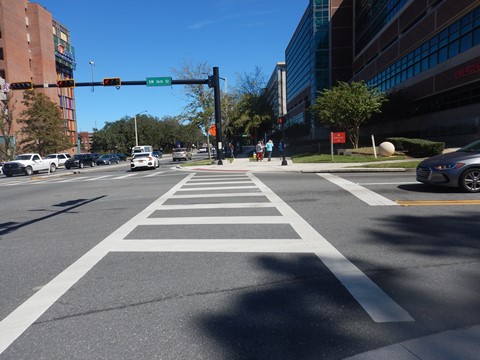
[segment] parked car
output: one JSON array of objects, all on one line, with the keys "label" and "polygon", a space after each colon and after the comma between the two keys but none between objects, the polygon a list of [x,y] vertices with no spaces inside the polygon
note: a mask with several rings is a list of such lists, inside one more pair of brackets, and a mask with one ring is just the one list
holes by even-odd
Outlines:
[{"label": "parked car", "polygon": [[459,187],[467,192],[474,193],[480,192],[480,139],[453,152],[434,156],[423,161],[419,164],[416,170],[416,180],[426,184],[453,187]]},{"label": "parked car", "polygon": [[159,150],[155,150],[151,153],[158,158],[162,158],[163,157],[163,153]]},{"label": "parked car", "polygon": [[41,171],[47,171],[50,173],[55,172],[58,166],[58,158],[43,159],[39,154],[35,153],[28,153],[26,154],[22,154],[16,155],[14,160],[4,163],[3,168],[3,173],[8,177],[15,175],[30,175],[38,173]]},{"label": "parked car", "polygon": [[72,157],[65,162],[65,168],[68,169],[75,167],[79,168],[83,168],[87,166],[93,167],[96,166],[97,155],[96,157],[95,154],[88,153],[84,153],[86,154],[77,154]]},{"label": "parked car", "polygon": [[55,154],[50,154],[46,155],[45,159],[58,159],[58,166],[64,166],[67,159],[71,158],[71,155],[67,153],[57,153]]},{"label": "parked car", "polygon": [[131,160],[131,165],[130,163],[131,171],[132,171],[140,169],[155,169],[159,167],[160,165],[159,159],[152,154],[152,152],[146,152],[144,153],[136,153],[132,159]]},{"label": "parked car", "polygon": [[0,162],[0,175],[4,174],[3,173],[3,166],[4,162]]},{"label": "parked car", "polygon": [[192,153],[190,149],[184,148],[174,148],[172,151],[172,157],[173,161],[187,160],[191,160],[192,158]]},{"label": "parked car", "polygon": [[119,158],[120,161],[125,161],[127,160],[127,156],[125,154],[115,153],[117,154],[112,154]]},{"label": "parked car", "polygon": [[96,161],[96,165],[102,165],[119,164],[120,160],[116,155],[112,154],[103,154],[105,155],[101,155]]}]

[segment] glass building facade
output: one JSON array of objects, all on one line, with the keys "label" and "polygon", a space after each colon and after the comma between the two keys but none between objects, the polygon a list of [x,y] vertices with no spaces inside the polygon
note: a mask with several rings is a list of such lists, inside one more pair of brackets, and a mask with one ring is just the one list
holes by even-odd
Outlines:
[{"label": "glass building facade", "polygon": [[318,91],[330,86],[330,62],[329,47],[330,43],[329,39],[330,19],[330,0],[310,0],[309,4],[287,48],[285,53],[287,73],[287,97],[288,111],[289,115],[287,124],[301,123],[305,121],[305,111],[315,97]]}]

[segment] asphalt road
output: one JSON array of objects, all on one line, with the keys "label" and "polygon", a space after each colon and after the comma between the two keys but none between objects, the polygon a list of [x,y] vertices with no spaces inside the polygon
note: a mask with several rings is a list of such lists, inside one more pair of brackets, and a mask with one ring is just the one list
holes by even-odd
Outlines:
[{"label": "asphalt road", "polygon": [[67,176],[0,178],[0,359],[337,359],[420,336],[480,323],[480,255],[478,214],[480,195],[426,187],[414,182],[414,173],[329,175],[325,174],[275,173],[271,174],[201,173],[175,170],[169,159],[163,159],[161,169],[131,173],[127,164],[86,170]]}]

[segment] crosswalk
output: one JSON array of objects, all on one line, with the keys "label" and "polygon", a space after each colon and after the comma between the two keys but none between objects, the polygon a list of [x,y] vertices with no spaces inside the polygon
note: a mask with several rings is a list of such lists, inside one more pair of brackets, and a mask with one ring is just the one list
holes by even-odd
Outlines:
[{"label": "crosswalk", "polygon": [[[409,314],[343,255],[294,210],[252,173],[214,175],[191,173],[139,213],[116,230],[41,289],[0,322],[0,354],[78,281],[109,253],[122,252],[174,252],[242,253],[314,253],[346,289],[374,322],[397,322],[414,321]],[[267,226],[268,232],[253,231],[260,226]],[[219,232],[211,229],[223,226],[223,230]],[[189,226],[188,236],[181,230]],[[97,176],[97,180],[107,179],[107,176]]]},{"label": "crosswalk", "polygon": [[20,177],[4,179],[0,182],[0,187],[20,186],[31,185],[37,185],[67,183],[84,182],[103,181],[122,180],[133,177],[138,178],[151,178],[167,173],[164,171],[157,171],[153,172],[131,172],[121,175],[116,174],[102,175],[97,175],[93,174],[88,176],[73,174],[66,174],[62,176],[48,177],[40,177],[32,178]]}]

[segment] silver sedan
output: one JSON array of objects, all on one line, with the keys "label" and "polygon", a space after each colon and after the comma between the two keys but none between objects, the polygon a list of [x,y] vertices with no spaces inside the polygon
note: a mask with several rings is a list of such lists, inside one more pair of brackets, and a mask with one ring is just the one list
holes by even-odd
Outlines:
[{"label": "silver sedan", "polygon": [[453,152],[434,156],[423,161],[419,164],[416,170],[416,177],[417,181],[427,184],[454,187],[459,187],[467,192],[474,193],[480,192],[480,139]]}]

